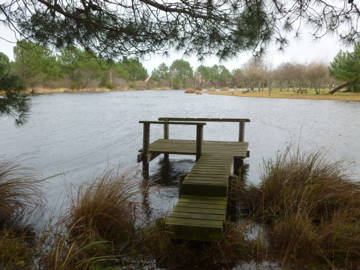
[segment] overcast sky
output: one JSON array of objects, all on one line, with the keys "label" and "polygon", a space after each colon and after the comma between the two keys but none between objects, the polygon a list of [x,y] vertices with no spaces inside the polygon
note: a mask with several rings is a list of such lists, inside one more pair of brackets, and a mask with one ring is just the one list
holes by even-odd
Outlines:
[{"label": "overcast sky", "polygon": [[[274,44],[269,44],[265,57],[265,61],[273,67],[275,67],[284,62],[309,63],[315,61],[329,63],[339,51],[340,49],[347,50],[352,48],[345,47],[336,36],[328,35],[319,40],[314,40],[309,33],[310,31],[303,30],[302,34],[299,39],[289,38],[289,46],[280,52]],[[173,52],[167,57],[160,55],[149,55],[141,59],[143,64],[147,69],[150,72],[161,63],[164,62],[169,65],[176,59],[182,58],[190,62],[194,69],[201,64],[207,65],[222,64],[231,70],[236,68],[240,68],[244,63],[248,62],[252,56],[251,52],[242,53],[230,60],[221,62],[215,57],[207,57],[203,62],[199,62],[195,56],[191,57],[183,57],[181,52]],[[10,59],[13,59],[13,46],[15,45],[16,39],[15,35],[5,25],[0,25],[0,51],[8,55]]]}]

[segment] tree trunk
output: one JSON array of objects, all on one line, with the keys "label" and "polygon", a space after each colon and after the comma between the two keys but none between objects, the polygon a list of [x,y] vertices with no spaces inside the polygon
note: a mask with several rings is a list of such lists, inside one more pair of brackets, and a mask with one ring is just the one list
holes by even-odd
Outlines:
[{"label": "tree trunk", "polygon": [[345,87],[359,83],[360,83],[359,81],[350,81],[352,82],[348,82],[338,86],[338,87],[335,88],[330,91],[329,90],[329,94],[333,94],[340,90],[341,89]]}]

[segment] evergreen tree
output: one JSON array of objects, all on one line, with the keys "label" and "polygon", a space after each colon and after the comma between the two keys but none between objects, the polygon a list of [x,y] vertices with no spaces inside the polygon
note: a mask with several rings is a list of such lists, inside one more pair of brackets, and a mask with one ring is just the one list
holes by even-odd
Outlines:
[{"label": "evergreen tree", "polygon": [[172,82],[172,87],[176,89],[181,88],[188,86],[191,81],[193,77],[193,71],[191,66],[190,63],[184,60],[180,59],[178,59],[173,62],[170,68],[170,74]]},{"label": "evergreen tree", "polygon": [[360,42],[355,47],[353,52],[346,52],[340,51],[339,53],[330,64],[329,71],[330,75],[336,79],[345,82],[328,93],[333,94],[343,88],[347,87],[353,90],[358,90],[355,85],[360,84]]}]

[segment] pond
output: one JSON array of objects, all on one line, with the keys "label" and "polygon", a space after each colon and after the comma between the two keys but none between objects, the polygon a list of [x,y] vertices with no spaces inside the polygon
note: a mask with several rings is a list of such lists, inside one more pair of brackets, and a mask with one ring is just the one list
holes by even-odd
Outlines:
[{"label": "pond", "polygon": [[[359,102],[253,98],[242,98],[227,96],[186,94],[181,91],[147,91],[105,92],[103,93],[67,93],[32,96],[31,116],[25,125],[16,127],[12,118],[4,117],[0,118],[0,158],[15,160],[22,164],[35,169],[40,178],[48,178],[44,183],[44,188],[48,201],[49,212],[60,207],[70,196],[71,187],[87,182],[107,169],[116,168],[122,173],[132,174],[140,170],[140,164],[136,164],[136,157],[142,143],[142,128],[138,120],[155,120],[159,117],[182,117],[251,118],[251,123],[246,124],[245,140],[249,141],[250,157],[246,161],[249,165],[248,180],[255,184],[259,182],[261,175],[261,164],[289,146],[305,151],[320,150],[328,160],[344,160],[353,179],[359,179],[360,171],[360,120],[360,106]],[[194,163],[194,156],[171,156],[171,176],[169,182],[160,177],[163,172],[159,158],[151,162],[151,172],[154,180],[149,194],[141,201],[153,210],[155,216],[171,210],[178,197],[178,176],[191,170]],[[211,140],[238,140],[238,125],[233,123],[208,123],[204,130],[204,138]],[[195,138],[195,126],[171,126],[170,137],[184,139]],[[162,137],[162,126],[154,126],[151,130],[151,141]]]}]

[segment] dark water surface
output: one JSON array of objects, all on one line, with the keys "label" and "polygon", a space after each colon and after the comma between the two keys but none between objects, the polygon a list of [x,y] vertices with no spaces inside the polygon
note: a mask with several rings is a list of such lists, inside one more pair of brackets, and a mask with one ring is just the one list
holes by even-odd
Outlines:
[{"label": "dark water surface", "polygon": [[[329,160],[345,160],[354,179],[360,179],[360,102],[247,98],[240,98],[228,96],[200,95],[185,94],[181,91],[134,91],[129,92],[93,93],[78,93],[42,95],[33,97],[31,113],[28,123],[20,127],[15,127],[13,119],[5,117],[0,118],[0,158],[16,159],[25,165],[34,168],[42,178],[58,175],[47,180],[44,185],[50,208],[59,206],[68,195],[71,187],[88,181],[108,168],[119,168],[121,173],[138,171],[140,167],[136,162],[137,152],[142,143],[142,126],[137,122],[141,120],[154,120],[162,116],[185,117],[215,117],[250,118],[252,122],[246,125],[246,139],[250,144],[248,180],[258,184],[261,173],[261,164],[264,159],[273,158],[278,150],[283,150],[289,145],[299,146],[301,150],[321,150]],[[161,167],[158,159],[151,162],[151,172],[155,182],[147,195],[142,199],[142,203],[152,207],[156,213],[170,211],[178,196],[176,184],[180,175],[191,170],[195,158],[187,156],[172,156],[177,159],[171,165],[171,178],[170,183],[161,178]],[[205,139],[220,140],[238,140],[238,124],[220,123],[210,123],[205,126],[204,135]],[[195,138],[195,126],[171,126],[169,136],[184,139]],[[162,127],[154,126],[151,130],[151,139],[154,140],[162,136]]]}]

